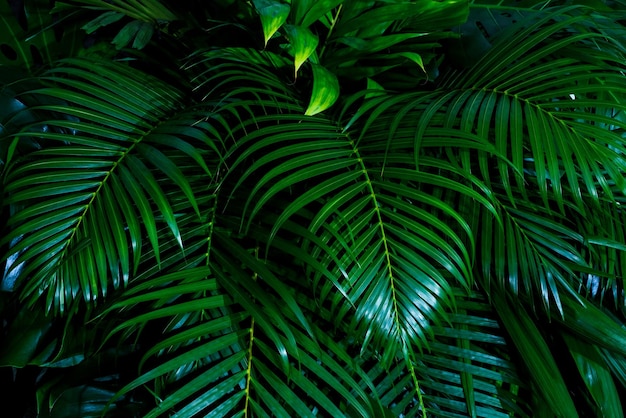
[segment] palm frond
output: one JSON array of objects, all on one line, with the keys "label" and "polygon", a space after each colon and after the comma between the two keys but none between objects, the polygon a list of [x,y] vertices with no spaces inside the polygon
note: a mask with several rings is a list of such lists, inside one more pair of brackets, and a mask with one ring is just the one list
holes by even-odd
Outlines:
[{"label": "palm frond", "polygon": [[[136,332],[163,326],[164,338],[147,349],[139,365],[140,376],[122,389],[118,396],[129,393],[143,385],[150,385],[162,400],[147,416],[157,416],[167,413],[176,416],[191,416],[210,413],[215,416],[230,416],[234,414],[314,416],[318,407],[335,416],[344,416],[344,411],[338,407],[337,395],[363,416],[374,414],[371,409],[375,405],[352,377],[357,366],[343,348],[318,327],[306,329],[297,314],[286,305],[282,308],[274,302],[268,285],[279,293],[278,287],[288,289],[287,284],[268,281],[268,275],[294,274],[281,267],[266,265],[244,255],[247,251],[231,238],[217,234],[211,245],[211,269],[201,266],[176,270],[166,274],[146,274],[127,289],[117,303],[110,306],[102,317],[122,311],[130,317],[110,332],[109,339],[121,332],[122,339],[134,338]],[[133,310],[145,311],[142,306],[149,305],[148,314],[132,315]],[[179,258],[178,268],[183,267],[187,263]],[[253,298],[242,294],[248,292],[258,296]]]},{"label": "palm frond", "polygon": [[[74,17],[91,19],[84,27],[90,39],[119,47],[98,58],[100,48],[80,50],[83,58],[52,62],[57,51],[48,17],[35,13],[10,22],[7,5],[0,6],[0,21],[8,23],[8,41],[0,43],[0,65],[15,55],[14,65],[49,63],[50,67],[25,81],[12,68],[0,94],[0,168],[3,209],[9,215],[2,240],[3,290],[19,290],[23,299],[2,296],[2,365],[39,367],[36,401],[43,415],[206,416],[412,416],[463,417],[623,415],[621,395],[626,381],[626,333],[623,328],[624,288],[624,152],[624,15],[619,4],[592,7],[501,2],[487,5],[454,1],[304,1],[202,2],[77,0],[57,3],[53,19],[68,19],[67,35],[79,28]],[[24,40],[24,19],[42,22],[36,36]],[[469,48],[451,58],[457,26],[461,43]]]},{"label": "palm frond", "polygon": [[[573,7],[533,14],[501,35],[490,51],[468,73],[447,80],[433,92],[410,93],[390,100],[380,96],[365,101],[348,124],[364,123],[364,136],[370,130],[382,130],[387,122],[389,140],[413,129],[415,167],[421,168],[427,140],[438,132],[443,153],[455,164],[485,182],[501,218],[493,218],[491,211],[484,212],[482,225],[471,226],[484,237],[481,255],[486,278],[492,277],[487,271],[495,268],[493,277],[516,292],[526,286],[523,292],[542,300],[547,309],[553,304],[562,312],[559,296],[563,290],[574,296],[580,281],[572,280],[590,267],[583,258],[584,239],[574,227],[591,221],[590,211],[612,204],[623,188],[622,161],[624,150],[622,135],[623,91],[623,48],[618,37],[621,26],[611,26],[607,19],[584,8]],[[455,132],[455,138],[472,138],[473,142],[443,139]],[[375,118],[382,121],[380,125],[369,123]],[[570,224],[565,219],[582,219]]]},{"label": "palm frond", "polygon": [[[492,137],[498,150],[508,157],[519,171],[526,171],[535,179],[540,195],[547,207],[548,192],[553,195],[559,209],[563,210],[564,196],[570,197],[584,211],[581,194],[584,190],[594,197],[601,193],[612,199],[612,192],[602,185],[608,180],[620,185],[624,182],[617,174],[618,166],[601,167],[597,161],[612,161],[618,165],[623,151],[622,139],[614,130],[622,129],[619,115],[623,112],[622,59],[623,48],[616,33],[612,36],[604,32],[604,17],[588,13],[585,9],[572,8],[545,14],[539,19],[532,18],[516,32],[502,37],[491,52],[473,68],[472,73],[445,86],[460,93],[446,103],[445,123]],[[499,170],[502,177],[508,178],[510,170],[501,165]],[[581,107],[593,109],[593,112],[580,112]],[[513,51],[507,46],[512,43],[518,46]],[[598,198],[585,204],[597,204]],[[523,163],[526,157],[531,165]],[[581,48],[588,50],[583,56]],[[464,104],[463,114],[458,112]]]},{"label": "palm frond", "polygon": [[[399,145],[387,159],[388,166],[381,175],[386,139],[360,147],[346,134],[338,134],[335,128],[323,119],[299,122],[296,117],[282,116],[282,124],[259,129],[240,139],[238,147],[244,151],[231,168],[236,171],[246,158],[257,158],[239,178],[238,186],[256,176],[245,210],[249,212],[248,225],[269,200],[293,186],[309,189],[285,208],[273,228],[274,235],[289,217],[312,205],[318,215],[311,217],[309,230],[324,242],[339,239],[331,247],[334,255],[317,254],[326,263],[338,257],[340,263],[336,268],[348,281],[341,285],[340,294],[349,294],[350,302],[357,307],[357,326],[366,317],[376,321],[376,325],[359,331],[375,341],[378,347],[387,346],[392,353],[398,348],[389,342],[413,341],[425,343],[428,332],[425,319],[439,321],[437,305],[442,302],[451,303],[449,280],[470,287],[471,281],[469,249],[457,232],[420,207],[417,202],[457,223],[460,231],[469,231],[467,226],[449,204],[420,191],[430,187],[452,188],[490,206],[488,199],[454,179],[455,169],[430,160],[436,169],[447,173],[438,175],[427,172],[416,172],[406,168],[413,160],[405,157],[406,150]],[[431,250],[432,245],[445,250],[446,256]],[[390,304],[378,305],[373,300],[386,300]],[[342,304],[340,298],[332,301],[334,307]],[[255,123],[265,122],[266,118],[256,117]],[[287,156],[291,157],[283,163],[275,163]],[[420,298],[408,295],[417,291]],[[408,248],[415,252],[409,259]],[[446,236],[441,238],[431,228]],[[273,169],[264,170],[272,162]],[[368,311],[372,305],[379,308]]]},{"label": "palm frond", "polygon": [[593,399],[597,407],[596,411],[599,416],[619,416],[623,415],[623,410],[618,391],[608,365],[607,365],[598,348],[594,345],[586,343],[574,337],[568,336],[564,336],[565,341],[571,354],[574,359],[579,372]]},{"label": "palm frond", "polygon": [[[45,146],[16,160],[6,170],[5,203],[11,205],[13,215],[10,221],[11,232],[3,238],[3,243],[11,243],[11,254],[17,254],[7,271],[18,270],[22,277],[28,276],[23,295],[34,298],[46,291],[48,306],[62,311],[79,295],[86,300],[95,301],[106,295],[111,285],[115,288],[124,285],[137,270],[145,233],[159,263],[159,223],[164,222],[182,247],[182,240],[173,206],[174,202],[166,191],[172,187],[179,189],[199,216],[198,207],[192,190],[184,174],[161,149],[178,151],[192,158],[208,175],[212,175],[197,144],[218,149],[201,125],[192,125],[189,120],[201,122],[196,110],[186,108],[182,93],[122,65],[97,64],[81,60],[68,60],[64,66],[55,67],[40,78],[44,86],[23,93],[23,97],[31,103],[28,110],[46,115],[45,122],[26,125],[12,137],[45,140]],[[219,155],[208,157],[219,160]]]},{"label": "palm frond", "polygon": [[[528,407],[522,400],[521,396],[528,388],[507,349],[506,334],[499,326],[494,310],[476,292],[468,296],[463,292],[457,294],[457,311],[450,314],[449,324],[432,327],[435,338],[427,350],[416,359],[415,366],[428,415],[446,417],[479,416],[502,417],[514,412],[517,416],[529,416]],[[376,356],[365,356],[369,375],[376,386],[376,390],[384,404],[389,406],[395,416],[420,416],[420,403],[408,388],[412,385],[410,374],[401,358],[391,368],[386,368],[376,361]]]}]

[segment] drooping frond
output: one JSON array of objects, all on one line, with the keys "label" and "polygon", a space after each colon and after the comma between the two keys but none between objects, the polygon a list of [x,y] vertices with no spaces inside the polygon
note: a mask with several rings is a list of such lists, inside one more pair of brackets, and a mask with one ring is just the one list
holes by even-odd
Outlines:
[{"label": "drooping frond", "polygon": [[97,301],[111,289],[123,286],[138,269],[145,235],[159,263],[159,244],[162,239],[161,223],[165,224],[182,248],[183,243],[174,208],[177,202],[168,195],[171,188],[178,189],[196,213],[200,215],[195,195],[184,173],[168,154],[172,151],[186,156],[210,178],[215,171],[207,165],[219,162],[219,140],[210,137],[196,109],[188,108],[182,92],[120,64],[93,63],[81,60],[69,60],[62,66],[55,67],[39,78],[40,86],[23,92],[20,97],[27,106],[23,111],[38,115],[43,122],[29,122],[12,136],[16,141],[33,140],[41,144],[40,148],[15,159],[7,169],[4,202],[11,207],[10,231],[1,242],[11,245],[10,262],[6,274],[25,280],[23,294],[34,300],[45,291],[48,307],[62,312],[77,296],[89,301]]}]

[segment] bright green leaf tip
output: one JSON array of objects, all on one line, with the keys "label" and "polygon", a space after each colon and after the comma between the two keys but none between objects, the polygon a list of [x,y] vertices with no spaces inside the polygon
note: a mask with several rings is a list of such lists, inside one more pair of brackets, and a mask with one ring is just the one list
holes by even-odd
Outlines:
[{"label": "bright green leaf tip", "polygon": [[310,101],[304,115],[313,116],[329,108],[335,103],[339,96],[340,90],[339,83],[336,76],[321,65],[316,64],[312,64],[313,78],[313,88]]}]

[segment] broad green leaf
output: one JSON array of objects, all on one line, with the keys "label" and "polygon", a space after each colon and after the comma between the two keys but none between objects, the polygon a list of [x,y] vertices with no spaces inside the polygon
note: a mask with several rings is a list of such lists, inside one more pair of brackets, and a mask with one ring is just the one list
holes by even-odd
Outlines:
[{"label": "broad green leaf", "polygon": [[16,318],[12,322],[11,327],[6,331],[3,337],[3,343],[0,349],[0,365],[4,367],[9,366],[11,367],[22,368],[32,362],[36,355],[38,349],[41,350],[41,344],[49,331],[52,325],[40,312],[33,313],[25,307],[20,310]]},{"label": "broad green leaf", "polygon": [[616,355],[615,353],[605,349],[599,349],[606,363],[607,364],[616,380],[621,383],[622,387],[626,385],[626,357],[621,355]]},{"label": "broad green leaf", "polygon": [[[295,24],[301,24],[304,17],[311,7],[315,4],[316,0],[291,0],[293,11],[292,13]],[[308,26],[310,25],[305,25]]]},{"label": "broad green leaf", "polygon": [[406,58],[414,63],[425,73],[426,73],[426,69],[424,65],[424,62],[421,55],[417,53],[408,51],[406,52],[399,52],[395,54],[390,54],[390,58],[401,57]]},{"label": "broad green leaf", "polygon": [[266,47],[269,40],[283,25],[286,21],[291,9],[289,5],[277,0],[254,0],[255,7],[260,17],[264,35],[264,43]]},{"label": "broad green leaf", "polygon": [[317,64],[311,64],[313,75],[313,88],[310,101],[305,113],[308,116],[312,116],[322,112],[330,107],[335,103],[339,96],[340,92],[339,82],[334,74],[322,66]]},{"label": "broad green leaf", "polygon": [[294,78],[297,78],[297,72],[302,65],[315,51],[319,42],[318,36],[312,33],[311,30],[305,27],[292,25],[285,25],[284,28],[287,37],[290,43],[294,57]]},{"label": "broad green leaf", "polygon": [[367,78],[367,88],[368,92],[365,96],[365,100],[373,97],[384,96],[385,91],[384,87],[371,78]]},{"label": "broad green leaf", "polygon": [[112,41],[113,45],[119,50],[128,46],[135,37],[142,26],[142,22],[138,21],[131,21],[126,24],[118,33]]},{"label": "broad green leaf", "polygon": [[583,299],[577,300],[568,297],[563,300],[564,313],[565,317],[556,319],[564,326],[579,337],[591,342],[600,347],[613,351],[622,355],[626,355],[626,328],[614,319],[611,314],[597,307],[593,303]]},{"label": "broad green leaf", "polygon": [[[69,418],[74,416],[78,416],[88,418],[94,418],[104,415],[106,410],[114,413],[113,411],[119,412],[117,406],[107,407],[107,402],[115,393],[109,389],[95,386],[83,385],[65,387],[60,383],[57,382],[57,390],[62,386],[64,390],[55,396],[51,396],[50,403],[41,409],[46,411],[49,418]],[[125,411],[124,413],[130,413],[130,411]]]}]

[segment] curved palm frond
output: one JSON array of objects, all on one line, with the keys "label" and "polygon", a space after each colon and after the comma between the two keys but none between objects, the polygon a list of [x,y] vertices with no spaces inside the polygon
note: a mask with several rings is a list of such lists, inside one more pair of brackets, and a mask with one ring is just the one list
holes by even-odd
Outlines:
[{"label": "curved palm frond", "polygon": [[[457,294],[457,310],[450,314],[450,321],[445,325],[433,327],[434,340],[430,343],[429,348],[419,355],[414,364],[428,416],[480,416],[503,417],[513,413],[517,416],[529,416],[529,406],[523,402],[523,395],[529,389],[515,366],[512,353],[508,351],[505,331],[501,329],[491,306],[475,292],[470,295],[463,291]],[[375,354],[368,351],[363,356],[366,368],[384,405],[390,408],[393,416],[421,416],[421,405],[411,388],[413,378],[400,355],[391,367],[383,367]]]},{"label": "curved palm frond", "polygon": [[[585,7],[524,8],[520,21],[489,38],[488,51],[470,69],[422,84],[437,73],[442,58],[432,53],[449,28],[465,19],[469,4],[456,2],[281,2],[277,1],[193,3],[188,10],[203,11],[188,22],[167,26],[183,7],[158,0],[153,12],[136,3],[81,0],[75,3],[106,12],[86,27],[97,31],[127,15],[138,21],[111,27],[117,45],[145,46],[154,33],[167,38],[161,46],[153,42],[128,65],[83,59],[64,60],[31,81],[13,83],[0,97],[20,112],[2,120],[2,198],[9,211],[5,287],[14,276],[25,298],[68,316],[35,317],[28,331],[51,324],[65,332],[58,340],[48,333],[11,343],[0,361],[11,366],[40,365],[47,368],[37,396],[42,409],[81,411],[92,401],[90,414],[158,416],[503,416],[623,414],[619,396],[626,381],[626,333],[623,328],[624,282],[624,80],[624,23]],[[308,114],[326,107],[306,105],[324,97],[319,75],[328,70],[357,93],[339,98],[343,110]],[[168,49],[181,46],[165,55],[173,58],[199,46],[178,72],[148,69],[153,48]],[[259,34],[257,43],[223,37],[225,26]],[[119,348],[123,369],[110,366],[110,354]],[[307,61],[321,72],[303,67],[295,82],[293,69]],[[27,344],[32,345],[19,356],[9,351]],[[61,383],[66,366],[76,373]],[[377,90],[357,91],[364,82]],[[81,348],[81,337],[93,342]]]},{"label": "curved palm frond", "polygon": [[[313,416],[319,408],[334,416],[344,416],[344,411],[338,407],[338,397],[363,416],[377,415],[371,410],[375,405],[352,377],[359,369],[345,350],[317,326],[307,329],[288,306],[280,307],[273,300],[268,284],[276,291],[277,286],[289,290],[285,282],[268,283],[269,275],[279,276],[284,279],[295,272],[258,261],[232,238],[215,232],[212,239],[210,268],[202,266],[188,268],[182,258],[171,273],[152,272],[135,281],[103,315],[122,313],[129,317],[110,332],[109,338],[122,331],[122,339],[134,338],[136,332],[162,328],[165,339],[157,338],[153,346],[147,347],[139,366],[140,376],[120,391],[119,397],[144,385],[154,386],[153,390],[162,401],[145,416],[159,416],[166,413],[176,416],[194,416],[201,413],[216,416],[229,416],[239,413],[258,415]],[[136,310],[147,313],[140,315],[132,314]],[[368,378],[364,372],[360,372],[361,378]],[[283,349],[276,350],[276,341]]]},{"label": "curved palm frond", "polygon": [[[623,28],[586,9],[570,8],[536,14],[500,36],[499,42],[469,73],[448,80],[433,92],[422,92],[390,97],[380,94],[365,101],[347,125],[363,127],[362,139],[379,132],[388,134],[387,161],[399,138],[413,136],[414,165],[417,171],[426,170],[433,151],[458,169],[484,180],[499,217],[485,207],[459,199],[455,207],[463,218],[473,220],[470,229],[480,244],[476,249],[478,264],[475,269],[478,282],[488,294],[503,288],[529,302],[542,301],[542,311],[549,316],[555,306],[565,327],[590,343],[620,352],[618,340],[622,333],[594,338],[592,328],[613,329],[606,313],[598,311],[597,316],[584,315],[575,305],[590,306],[579,293],[584,286],[597,295],[612,292],[617,308],[623,304],[621,262],[623,247],[617,239],[622,228],[620,201],[623,193],[623,88],[623,48],[619,36]],[[531,391],[553,397],[550,402],[553,412],[568,404],[567,414],[576,410],[562,381],[559,394],[540,384]],[[526,350],[526,365],[536,374],[539,354]],[[524,335],[516,325],[522,320],[511,313],[512,323],[506,327],[509,334]],[[427,140],[439,132],[440,148],[429,148]],[[559,370],[552,363],[552,373],[534,377],[538,383]],[[455,138],[474,139],[473,145]],[[526,319],[525,326],[532,327],[532,320]],[[447,193],[440,188],[436,196]],[[549,385],[558,387],[556,379]],[[617,410],[614,401],[610,408]]]},{"label": "curved palm frond", "polygon": [[[355,328],[367,317],[369,325],[358,331],[381,348],[386,346],[391,354],[407,342],[426,343],[428,333],[425,319],[439,321],[437,305],[452,303],[448,279],[470,287],[470,251],[457,232],[414,203],[420,203],[455,222],[458,230],[469,232],[469,228],[450,205],[421,191],[433,186],[452,188],[490,206],[489,200],[460,182],[452,180],[455,170],[432,160],[434,166],[446,174],[437,175],[427,172],[416,172],[405,167],[412,162],[401,148],[387,158],[388,165],[381,176],[386,139],[358,146],[348,135],[338,133],[333,125],[321,118],[302,121],[296,116],[282,116],[280,124],[260,128],[240,139],[238,146],[244,153],[231,167],[235,171],[245,158],[256,158],[239,178],[238,188],[253,175],[258,179],[254,182],[246,207],[249,224],[269,200],[297,185],[308,189],[285,208],[273,228],[274,235],[289,217],[312,205],[317,214],[310,219],[309,231],[324,241],[335,240],[330,249],[335,253],[315,255],[324,263],[340,261],[336,268],[347,281],[340,284],[339,295],[349,295],[350,303],[356,306],[358,319]],[[258,123],[275,120],[276,115],[269,118],[258,117],[243,123]],[[331,301],[335,307],[345,304],[342,297]],[[444,254],[431,250],[432,246],[444,249]],[[444,235],[446,239],[441,238],[431,228]],[[327,235],[327,230],[334,231],[332,236]],[[388,301],[379,305],[375,301]],[[416,273],[423,281],[416,280]]]},{"label": "curved palm frond", "polygon": [[[326,118],[305,118],[295,113],[303,110],[268,70],[256,68],[252,71],[228,57],[209,53],[190,69],[223,62],[199,73],[198,84],[217,86],[204,97],[210,98],[225,92],[219,104],[221,113],[236,121],[236,125],[225,129],[235,141],[225,160],[229,173],[219,188],[229,184],[236,193],[225,207],[235,223],[240,210],[244,216],[243,229],[247,237],[256,224],[271,221],[268,235],[254,235],[270,253],[277,249],[296,258],[296,262],[316,267],[307,274],[318,286],[320,299],[307,305],[328,304],[334,323],[346,323],[345,332],[357,341],[373,342],[372,351],[387,365],[395,363],[399,355],[412,378],[413,396],[419,398],[421,393],[415,372],[417,351],[428,343],[432,334],[429,323],[440,323],[454,304],[452,288],[471,286],[471,267],[472,239],[468,224],[452,208],[453,202],[429,195],[428,191],[438,187],[453,190],[492,208],[488,198],[472,189],[473,185],[482,190],[478,180],[453,165],[434,159],[423,159],[424,171],[412,171],[413,136],[407,133],[389,146],[387,135],[372,135],[357,142]],[[334,380],[307,359],[331,363],[332,359],[320,360],[321,349],[317,347],[318,327],[311,327],[289,300],[292,290],[247,251],[259,252],[257,243],[243,248],[225,233],[216,232],[211,235],[210,265],[211,274],[225,291],[253,317],[255,344],[240,343],[240,348],[251,350],[246,357],[264,376],[277,376],[247,388],[264,392],[263,401],[256,399],[250,404],[256,408],[303,414],[305,410],[298,399],[325,382],[354,409],[361,404],[350,389],[350,376],[333,365]],[[278,384],[285,376],[294,381],[280,391],[295,395],[268,403],[277,393],[266,384]],[[332,414],[344,413],[320,393],[315,398],[319,407]],[[162,375],[173,362],[155,372],[149,372],[130,386],[135,387]],[[301,237],[302,249],[290,248],[281,238],[284,234]],[[289,203],[283,201],[294,187],[305,187],[309,190]],[[308,370],[306,380],[290,374],[293,367],[286,360]],[[285,316],[302,327],[295,338],[284,320]],[[239,408],[243,398],[228,398],[228,407]],[[233,232],[222,215],[214,223]],[[465,137],[468,143],[480,148],[486,145]],[[177,394],[166,405],[184,402]],[[265,339],[280,350],[272,355]],[[446,256],[428,248],[433,245],[446,251]],[[303,228],[297,224],[304,219],[313,228]],[[277,309],[274,300],[280,300],[284,309]],[[417,254],[409,258],[408,244]],[[388,295],[390,303],[376,305]],[[178,361],[196,358],[182,354]],[[439,144],[439,137],[433,137],[430,145]],[[191,384],[182,390],[200,389]],[[253,325],[244,325],[244,330],[252,331]],[[452,221],[452,227],[437,217]],[[262,312],[255,307],[258,302],[264,307]]]},{"label": "curved palm frond", "polygon": [[[213,175],[197,145],[217,151],[217,147],[201,126],[189,122],[201,121],[197,110],[185,108],[184,97],[179,91],[119,64],[100,64],[74,59],[40,76],[43,86],[23,93],[30,103],[29,110],[45,116],[44,123],[36,122],[23,127],[14,137],[33,137],[46,142],[44,147],[15,160],[6,172],[5,203],[11,205],[10,233],[4,237],[3,243],[12,243],[9,255],[16,254],[7,270],[28,278],[23,291],[25,296],[37,298],[41,292],[47,292],[48,306],[63,311],[80,293],[85,300],[94,301],[105,295],[111,284],[114,289],[126,283],[138,267],[145,233],[159,263],[159,241],[162,235],[156,227],[163,221],[182,247],[182,240],[173,208],[175,201],[167,194],[172,187],[177,188],[199,216],[194,193],[181,169],[166,154],[171,150],[187,155],[209,177]],[[207,157],[218,161],[220,155]]]},{"label": "curved palm frond", "polygon": [[[394,101],[377,98],[366,101],[351,123],[356,123],[364,115],[387,114],[390,139],[412,126],[415,138],[415,165],[420,168],[423,143],[434,132],[459,131],[493,147],[467,149],[467,142],[442,141],[443,152],[461,167],[482,179],[490,190],[501,220],[486,212],[481,225],[475,225],[483,243],[481,257],[486,278],[494,277],[517,293],[525,286],[523,293],[542,301],[547,309],[553,304],[562,312],[559,293],[564,290],[576,297],[578,282],[569,280],[590,269],[581,252],[586,240],[575,228],[592,218],[591,212],[611,203],[615,205],[624,188],[623,171],[624,142],[622,138],[624,102],[623,95],[623,46],[618,35],[623,28],[584,8],[572,7],[532,15],[499,36],[492,50],[467,73],[447,80],[433,92],[411,93]],[[384,130],[383,126],[370,125],[365,121],[365,129]],[[568,223],[565,218],[582,220]]]}]

